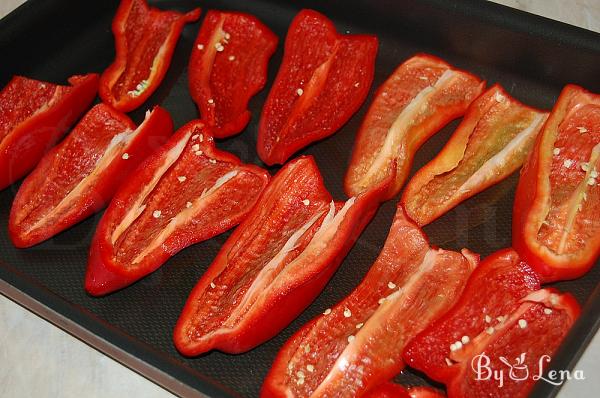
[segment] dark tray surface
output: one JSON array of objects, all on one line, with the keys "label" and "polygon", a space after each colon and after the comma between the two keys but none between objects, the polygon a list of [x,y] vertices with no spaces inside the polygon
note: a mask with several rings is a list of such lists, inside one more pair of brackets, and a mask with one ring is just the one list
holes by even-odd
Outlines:
[{"label": "dark tray surface", "polygon": [[[178,1],[150,2],[160,7],[188,10],[199,5],[204,9],[229,9],[253,13],[279,35],[281,43],[270,65],[268,87],[250,102],[253,118],[243,135],[219,142],[218,147],[232,152],[246,161],[262,165],[255,152],[258,116],[281,59],[283,41],[290,21],[300,8],[311,7],[327,14],[342,32],[378,34],[380,43],[375,80],[368,101],[343,129],[334,136],[302,151],[315,156],[332,196],[343,199],[342,181],[356,131],[375,90],[400,63],[417,52],[429,52],[485,78],[489,85],[498,82],[520,101],[542,108],[550,109],[564,83],[578,83],[593,91],[600,92],[600,35],[486,2],[470,1],[333,1],[325,2],[227,1]],[[190,387],[215,396],[255,396],[279,348],[301,325],[348,294],[367,271],[383,245],[395,211],[396,199],[384,204],[322,294],[300,317],[272,340],[246,354],[233,356],[215,352],[189,360],[176,353],[171,340],[173,327],[189,293],[225,241],[229,232],[180,252],[156,272],[131,287],[99,300],[86,295],[82,286],[89,243],[100,214],[34,248],[19,251],[10,244],[5,227],[0,229],[0,278],[31,308],[34,301],[48,310],[43,314],[106,352],[178,393],[190,393]],[[4,85],[14,73],[61,83],[71,74],[102,71],[113,60],[114,52],[110,24],[117,5],[116,1],[72,2],[64,0],[32,0],[0,22],[0,48],[4,57],[0,67],[0,84]],[[434,244],[456,250],[467,247],[483,256],[510,245],[511,210],[517,176],[513,176],[463,204],[424,229]],[[131,114],[139,123],[148,107],[159,102],[170,112],[177,127],[198,116],[187,90],[187,60],[200,23],[185,27],[166,78],[145,106]],[[559,289],[571,292],[587,308],[555,359],[554,366],[561,369],[572,367],[598,326],[595,314],[600,308],[599,267],[578,280],[556,284]],[[425,144],[416,156],[413,172],[430,160],[441,148],[459,122],[455,121]],[[0,193],[0,223],[5,224],[18,183]],[[396,380],[407,385],[424,384],[424,380],[408,368]],[[550,385],[538,385],[535,394],[543,397],[557,393]]]}]

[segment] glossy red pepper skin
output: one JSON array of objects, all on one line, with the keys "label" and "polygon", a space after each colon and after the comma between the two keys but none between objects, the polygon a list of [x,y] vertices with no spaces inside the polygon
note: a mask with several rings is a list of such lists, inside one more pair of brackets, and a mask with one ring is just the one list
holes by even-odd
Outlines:
[{"label": "glossy red pepper skin", "polygon": [[101,220],[92,242],[85,282],[86,291],[93,296],[105,295],[127,286],[154,271],[175,254],[188,246],[211,238],[233,227],[243,220],[255,204],[269,180],[269,174],[258,166],[244,164],[233,154],[216,149],[209,128],[201,121],[196,120],[185,125],[163,146],[146,159],[117,193]]},{"label": "glossy red pepper skin", "polygon": [[352,198],[345,202],[334,202],[324,186],[318,167],[312,157],[300,157],[286,164],[273,179],[250,214],[230,236],[209,268],[191,292],[174,331],[175,346],[184,355],[193,356],[215,349],[230,353],[245,352],[276,335],[305,309],[321,291],[374,214],[379,204],[379,196],[386,187],[374,190],[357,198]]},{"label": "glossy red pepper skin", "polygon": [[332,22],[323,15],[313,10],[302,10],[293,20],[287,33],[282,64],[264,106],[259,125],[257,148],[260,157],[267,165],[282,164],[293,154],[311,143],[331,135],[341,128],[358,109],[366,98],[374,75],[374,66],[378,42],[376,36],[366,35],[344,35],[338,34]]},{"label": "glossy red pepper skin", "polygon": [[64,140],[43,157],[36,169],[25,179],[14,200],[9,219],[9,234],[14,246],[22,248],[32,246],[48,239],[90,216],[108,204],[118,187],[130,174],[143,158],[164,142],[172,132],[172,122],[168,113],[157,106],[137,129],[132,121],[125,115],[104,104],[98,104],[87,113]]},{"label": "glossy red pepper skin", "polygon": [[587,272],[596,262],[600,253],[600,138],[600,95],[590,93],[578,86],[568,85],[563,90],[539,136],[532,151],[522,169],[513,210],[513,246],[519,253],[540,275],[544,282],[577,278]]},{"label": "glossy red pepper skin", "polygon": [[[579,314],[579,304],[568,294],[560,294],[552,289],[539,289],[539,283],[536,273],[511,249],[505,249],[487,257],[470,278],[458,303],[441,318],[429,326],[409,343],[403,355],[408,364],[422,371],[431,378],[446,384],[449,397],[526,397],[535,382],[533,376],[539,373],[543,354],[551,357]],[[501,388],[496,379],[477,380],[477,374],[472,366],[486,359],[480,354],[485,354],[490,362],[486,365],[497,371],[503,370],[506,375]],[[515,366],[524,366],[529,369],[529,376],[520,381],[507,375],[510,369],[503,361],[511,363],[519,361]]]},{"label": "glossy red pepper skin", "polygon": [[98,74],[93,74],[78,76],[72,76],[67,80],[72,86],[60,86],[49,83],[18,76],[13,77],[0,93],[0,191],[25,175],[35,167],[45,153],[52,148],[68,129],[81,115],[87,108],[95,97],[98,86]]},{"label": "glossy red pepper skin", "polygon": [[350,295],[299,330],[284,346],[278,355],[262,387],[261,397],[349,397],[362,396],[398,374],[405,367],[402,358],[403,348],[408,341],[451,307],[459,297],[466,281],[478,262],[478,256],[463,249],[463,254],[430,247],[425,234],[405,214],[400,205],[383,250],[361,283]]},{"label": "glossy red pepper skin", "polygon": [[442,398],[446,396],[439,391],[428,387],[412,387],[407,389],[400,385],[391,382],[387,382],[377,387],[363,396],[365,398]]},{"label": "glossy red pepper skin", "polygon": [[457,129],[444,147],[434,159],[417,171],[405,188],[401,200],[410,218],[422,226],[428,224],[460,203],[504,179],[522,166],[535,141],[537,135],[546,120],[548,114],[522,104],[510,96],[498,85],[494,85],[472,103]]},{"label": "glossy red pepper skin", "polygon": [[216,138],[225,138],[241,132],[250,120],[251,114],[247,108],[249,100],[264,87],[267,79],[267,69],[269,60],[276,50],[278,39],[274,33],[254,16],[242,13],[210,10],[206,15],[193,47],[188,69],[190,93],[200,112],[202,120],[215,127],[214,132]]},{"label": "glossy red pepper skin", "polygon": [[148,99],[160,84],[166,73],[170,64],[177,41],[185,24],[196,21],[200,15],[200,9],[197,8],[185,14],[173,11],[163,11],[153,7],[149,7],[145,0],[122,0],[112,23],[112,30],[115,38],[116,56],[115,60],[102,74],[100,80],[99,94],[102,100],[114,108],[123,112],[128,112],[137,108]]},{"label": "glossy red pepper skin", "polygon": [[376,185],[381,181],[389,177],[389,166],[392,161],[396,162],[396,180],[385,198],[390,199],[398,193],[409,174],[415,153],[422,144],[452,120],[464,114],[470,104],[483,91],[485,83],[472,74],[455,68],[438,58],[427,54],[417,54],[400,65],[377,91],[357,135],[349,167],[344,182],[345,192],[349,195],[355,195]]}]

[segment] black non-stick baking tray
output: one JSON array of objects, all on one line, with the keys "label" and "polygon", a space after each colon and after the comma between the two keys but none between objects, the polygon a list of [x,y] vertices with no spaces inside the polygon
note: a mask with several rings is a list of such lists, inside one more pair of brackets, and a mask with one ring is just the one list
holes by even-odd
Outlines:
[{"label": "black non-stick baking tray", "polygon": [[[10,206],[19,184],[0,191],[0,292],[175,393],[187,396],[255,396],[279,348],[301,325],[348,294],[366,272],[381,249],[393,217],[397,198],[384,204],[319,298],[277,337],[246,354],[231,355],[215,352],[189,360],[178,354],[172,343],[172,330],[189,292],[207,267],[229,234],[225,234],[182,251],[156,272],[128,288],[104,298],[92,298],[82,290],[88,246],[100,214],[35,247],[19,251],[10,244],[6,227]],[[329,189],[337,199],[343,199],[342,180],[350,155],[354,136],[375,90],[398,64],[417,52],[429,52],[485,78],[489,84],[499,82],[514,96],[527,104],[550,110],[563,84],[576,83],[592,91],[600,92],[600,35],[484,1],[428,0],[377,0],[281,1],[277,0],[183,1],[150,2],[158,7],[188,10],[194,7],[245,11],[257,16],[281,37],[278,51],[270,62],[268,87],[251,101],[252,120],[243,134],[217,143],[220,148],[233,152],[245,161],[261,165],[255,150],[258,116],[282,57],[282,44],[290,21],[301,8],[314,8],[331,18],[341,32],[377,34],[380,44],[372,93],[359,112],[335,135],[301,152],[314,155]],[[62,83],[72,74],[103,71],[115,57],[110,27],[117,1],[31,0],[0,21],[0,85],[4,85],[12,75],[17,74]],[[485,256],[511,244],[511,210],[517,175],[513,176],[473,198],[425,228],[433,244],[452,249],[466,247]],[[600,301],[599,266],[580,279],[556,284],[559,289],[573,293],[583,306],[583,314],[555,356],[552,366],[557,369],[571,369],[599,326]],[[131,114],[138,123],[147,108],[159,103],[170,112],[177,127],[198,116],[187,89],[187,62],[200,22],[185,28],[165,79],[146,105]],[[458,123],[453,122],[423,146],[416,156],[413,172],[437,154]],[[410,385],[429,383],[420,375],[407,369],[395,380]],[[559,388],[538,382],[533,396],[554,396]]]}]

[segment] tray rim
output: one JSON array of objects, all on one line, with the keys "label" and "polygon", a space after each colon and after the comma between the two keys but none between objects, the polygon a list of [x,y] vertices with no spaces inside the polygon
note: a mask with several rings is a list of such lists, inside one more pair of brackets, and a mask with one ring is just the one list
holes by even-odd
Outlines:
[{"label": "tray rim", "polygon": [[[0,258],[0,294],[102,353],[177,396],[194,397],[239,397],[237,393],[191,368],[164,359],[157,350],[143,342],[130,337],[124,332],[99,319],[94,322],[95,315],[63,298],[15,269]],[[600,53],[600,33],[567,23],[486,0],[420,0],[425,4],[486,22],[498,27],[530,35],[539,39],[566,44],[577,50]],[[571,329],[555,355],[547,370],[554,369],[572,370],[591,341],[600,330],[600,318],[593,315],[600,312],[600,283],[598,283],[582,307],[581,315]],[[37,0],[27,0],[0,20],[0,31],[9,35],[19,33],[21,17],[33,12],[38,13],[39,5],[49,6],[53,1]],[[530,397],[555,397],[565,383],[557,386],[538,382],[531,393]],[[167,366],[174,371],[169,372],[154,365],[152,361],[161,361],[163,367]],[[107,338],[95,333],[93,329],[101,329]],[[574,353],[566,347],[578,347]],[[126,340],[136,345],[133,350]],[[136,351],[142,355],[137,356],[129,351]],[[200,389],[211,394],[206,396]],[[79,324],[76,318],[85,321]]]}]

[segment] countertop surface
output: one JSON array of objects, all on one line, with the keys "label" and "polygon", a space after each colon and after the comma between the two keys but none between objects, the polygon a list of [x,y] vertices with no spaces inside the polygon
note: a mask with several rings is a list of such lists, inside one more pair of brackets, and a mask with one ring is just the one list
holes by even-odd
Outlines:
[{"label": "countertop surface", "polygon": [[[171,393],[103,354],[5,297],[0,294],[0,397],[10,398],[15,397],[109,397],[142,396],[146,398],[157,398],[174,397]],[[595,31],[600,33],[600,0],[497,0],[496,2]],[[559,393],[560,398],[599,396],[600,387],[600,332],[595,337],[574,369],[583,370],[585,380],[569,380]],[[21,4],[24,0],[1,0],[0,5],[0,18]]]}]

